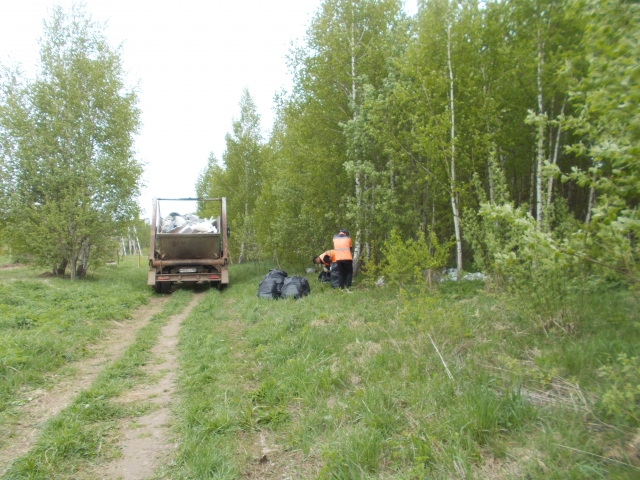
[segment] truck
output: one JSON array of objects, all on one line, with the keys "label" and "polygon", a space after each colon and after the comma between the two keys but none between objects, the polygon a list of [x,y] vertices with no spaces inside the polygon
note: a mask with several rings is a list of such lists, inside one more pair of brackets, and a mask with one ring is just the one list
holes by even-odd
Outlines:
[{"label": "truck", "polygon": [[[181,283],[203,283],[207,282],[214,288],[221,290],[229,284],[228,266],[229,262],[228,245],[229,230],[227,225],[226,206],[226,197],[219,198],[154,198],[152,216],[151,214],[148,283],[157,293],[170,293],[172,284]],[[163,233],[160,206],[161,201],[179,201],[218,202],[220,206],[219,215],[215,221],[217,231],[213,233]]]}]

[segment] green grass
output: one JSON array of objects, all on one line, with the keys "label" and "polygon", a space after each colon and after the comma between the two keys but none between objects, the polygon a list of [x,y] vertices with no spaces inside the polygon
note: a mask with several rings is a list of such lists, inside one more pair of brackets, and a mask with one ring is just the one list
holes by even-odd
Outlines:
[{"label": "green grass", "polygon": [[0,415],[19,402],[19,391],[40,387],[47,384],[47,374],[89,354],[86,346],[98,342],[111,325],[111,320],[123,320],[129,318],[133,309],[147,302],[152,292],[146,284],[146,270],[135,266],[135,259],[128,259],[116,267],[105,267],[82,281],[71,282],[67,279],[39,277],[42,269],[28,267],[13,269],[0,269]]},{"label": "green grass", "polygon": [[[312,294],[300,300],[267,301],[256,298],[257,285],[269,266],[264,264],[233,266],[230,287],[223,292],[210,289],[185,321],[179,335],[179,389],[174,414],[178,450],[174,461],[157,472],[158,478],[257,478],[267,475],[333,479],[504,478],[637,478],[640,466],[638,437],[640,398],[633,389],[639,381],[640,302],[631,292],[605,285],[562,299],[564,316],[545,316],[518,297],[488,289],[482,282],[444,283],[433,292],[357,286],[349,293],[334,290],[310,277]],[[141,272],[131,264],[109,270],[85,282],[35,278],[36,269],[0,270],[0,306],[11,314],[0,317],[4,343],[23,341],[22,363],[2,363],[5,405],[8,412],[20,389],[45,384],[46,373],[86,354],[85,344],[99,341],[112,318],[126,318],[131,309],[150,295]],[[186,289],[175,292],[166,308],[141,330],[135,342],[59,415],[46,424],[33,450],[13,464],[6,478],[88,478],[103,464],[117,457],[117,422],[132,421],[152,408],[149,404],[120,405],[115,399],[133,385],[150,380],[142,370],[163,323],[187,304],[191,295]],[[268,467],[259,462],[266,454]]]},{"label": "green grass", "polygon": [[12,465],[4,478],[19,479],[76,478],[91,478],[91,467],[101,462],[105,462],[117,457],[115,432],[117,419],[129,418],[133,419],[146,413],[153,407],[148,404],[133,403],[125,406],[113,400],[127,390],[147,379],[142,367],[150,361],[150,349],[156,342],[159,332],[170,316],[179,313],[191,299],[192,293],[187,290],[179,290],[173,294],[163,311],[157,314],[139,331],[135,340],[126,350],[121,357],[103,369],[91,387],[78,395],[69,406],[47,423],[34,447]]},{"label": "green grass", "polygon": [[[619,353],[636,354],[640,335],[637,297],[618,289],[602,290],[583,297],[575,303],[572,320],[541,318],[510,295],[485,292],[482,282],[446,283],[433,293],[416,291],[399,295],[397,289],[355,287],[352,294],[335,291],[311,280],[312,295],[297,301],[268,301],[256,299],[257,285],[268,266],[242,265],[231,268],[232,285],[223,293],[211,290],[186,320],[180,335],[180,401],[175,409],[179,451],[174,465],[161,475],[176,478],[243,478],[260,468],[262,438],[274,452],[267,454],[277,472],[308,478],[532,478],[637,478],[638,469],[623,464],[639,465],[637,453],[627,448],[637,431],[634,423],[606,414],[602,397],[609,387],[596,370],[613,362]],[[453,377],[448,377],[443,360]]]}]

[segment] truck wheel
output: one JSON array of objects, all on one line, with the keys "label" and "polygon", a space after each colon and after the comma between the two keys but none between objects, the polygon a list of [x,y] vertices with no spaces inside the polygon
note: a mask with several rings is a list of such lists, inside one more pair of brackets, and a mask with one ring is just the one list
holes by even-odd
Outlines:
[{"label": "truck wheel", "polygon": [[217,281],[211,281],[210,284],[210,288],[214,289],[221,290],[220,285],[221,287],[221,282]]},{"label": "truck wheel", "polygon": [[170,293],[171,289],[171,283],[169,282],[156,282],[153,286],[154,291],[157,293],[165,294]]}]

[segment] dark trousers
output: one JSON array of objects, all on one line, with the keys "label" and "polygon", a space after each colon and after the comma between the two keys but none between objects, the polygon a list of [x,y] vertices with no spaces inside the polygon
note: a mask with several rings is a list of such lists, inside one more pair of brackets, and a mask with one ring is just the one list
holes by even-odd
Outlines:
[{"label": "dark trousers", "polygon": [[339,260],[337,262],[339,278],[339,284],[340,288],[350,288],[351,286],[353,274],[353,260]]}]

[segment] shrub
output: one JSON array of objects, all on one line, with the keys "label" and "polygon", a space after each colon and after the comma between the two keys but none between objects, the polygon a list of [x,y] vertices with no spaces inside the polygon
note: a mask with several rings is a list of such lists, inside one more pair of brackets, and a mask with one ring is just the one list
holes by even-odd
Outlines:
[{"label": "shrub", "polygon": [[610,384],[601,399],[600,406],[607,416],[624,421],[636,427],[640,425],[640,357],[633,357],[629,358],[626,354],[620,354],[614,364],[602,367],[599,371],[599,375]]},{"label": "shrub", "polygon": [[383,275],[387,283],[402,286],[413,284],[422,284],[426,282],[429,270],[441,268],[445,265],[449,256],[449,249],[452,243],[440,244],[434,232],[429,232],[429,241],[427,242],[424,232],[419,231],[414,239],[403,240],[399,235],[396,230],[392,230],[388,239],[381,249],[384,259],[377,268],[368,270],[370,276],[373,271],[377,275]]}]

